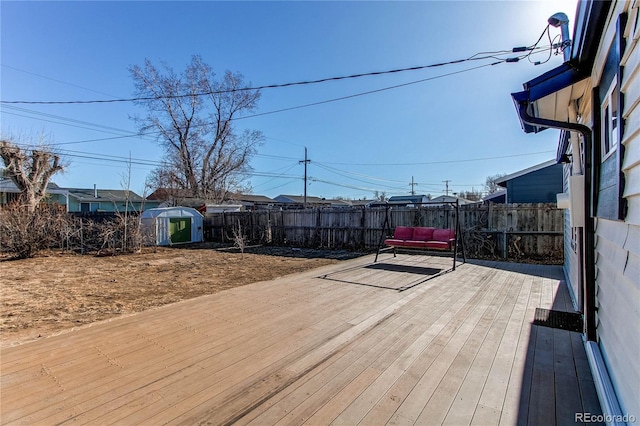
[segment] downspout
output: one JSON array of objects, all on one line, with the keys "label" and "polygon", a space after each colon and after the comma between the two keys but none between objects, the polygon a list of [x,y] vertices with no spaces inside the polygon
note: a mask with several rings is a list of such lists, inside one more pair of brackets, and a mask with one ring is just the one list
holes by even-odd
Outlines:
[{"label": "downspout", "polygon": [[595,233],[593,212],[591,202],[594,196],[592,192],[593,166],[593,141],[592,130],[587,126],[581,124],[551,120],[531,116],[528,112],[529,100],[518,101],[518,112],[521,119],[526,124],[577,132],[583,135],[585,156],[584,161],[584,174],[585,178],[584,199],[585,219],[583,240],[584,244],[584,291],[583,300],[585,316],[585,334],[588,341],[596,341],[596,325],[595,316],[597,309],[595,303],[595,244],[594,237]]}]

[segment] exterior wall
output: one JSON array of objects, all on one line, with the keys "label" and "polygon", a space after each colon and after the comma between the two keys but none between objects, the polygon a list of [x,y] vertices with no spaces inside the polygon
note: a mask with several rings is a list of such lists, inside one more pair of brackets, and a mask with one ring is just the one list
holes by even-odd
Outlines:
[{"label": "exterior wall", "polygon": [[507,203],[552,203],[556,201],[556,194],[562,192],[563,169],[562,165],[553,165],[507,181]]},{"label": "exterior wall", "polygon": [[[92,211],[109,212],[125,212],[125,201],[119,201],[115,202],[110,200],[103,200],[105,199],[99,201],[99,207],[96,209],[92,209]],[[159,202],[155,201],[145,201],[144,203],[136,202],[129,202],[129,212],[134,211],[139,212],[141,209],[144,210],[158,207]],[[69,212],[81,212],[81,201],[73,197],[69,197]],[[92,204],[98,203],[98,201],[91,201]]]},{"label": "exterior wall", "polygon": [[[565,210],[564,217],[564,263],[563,267],[565,277],[574,307],[578,311],[582,312],[581,287],[582,283],[581,276],[580,252],[581,248],[580,234],[577,228],[571,228],[570,217],[569,210]],[[564,192],[568,192],[568,183],[571,166],[565,166],[563,173],[563,182]]]},{"label": "exterior wall", "polygon": [[628,210],[624,220],[596,219],[595,239],[596,263],[596,292],[598,312],[597,323],[598,342],[623,413],[628,413],[640,418],[640,364],[637,360],[640,349],[640,139],[640,49],[638,45],[640,26],[636,19],[638,3],[636,0],[634,11],[630,2],[618,2],[612,10],[596,61],[592,76],[593,82],[599,82],[604,72],[608,49],[616,37],[616,28],[618,17],[622,12],[628,12],[628,21],[624,33],[626,37],[626,48],[619,63],[624,69],[620,86],[624,101],[622,111],[624,127],[621,145],[625,147],[621,167],[625,182],[623,196],[627,200]]}]

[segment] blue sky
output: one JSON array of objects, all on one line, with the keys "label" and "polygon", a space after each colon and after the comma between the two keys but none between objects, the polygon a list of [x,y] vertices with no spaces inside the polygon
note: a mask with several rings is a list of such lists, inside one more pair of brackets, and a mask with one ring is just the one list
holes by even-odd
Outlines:
[{"label": "blue sky", "polygon": [[[180,72],[196,53],[220,75],[226,70],[241,72],[253,86],[292,82],[425,65],[467,58],[478,53],[535,44],[551,15],[562,10],[573,20],[576,1],[269,2],[0,2],[1,36],[0,98],[4,101],[50,101],[130,98],[135,90],[127,68],[148,59],[157,64],[164,61]],[[447,179],[452,192],[482,188],[487,175],[508,174],[554,158],[559,133],[551,129],[536,135],[523,134],[509,93],[521,90],[522,83],[562,63],[562,55],[552,55],[547,63],[535,66],[527,60],[468,70],[494,60],[467,62],[438,68],[263,91],[257,114],[266,113],[427,79],[422,82],[362,96],[236,121],[236,128],[261,130],[266,137],[251,165],[254,173],[248,177],[254,193],[274,197],[280,194],[303,194],[303,147],[309,148],[308,195],[324,197],[372,198],[374,189],[392,195],[409,194],[413,177],[416,193],[442,195]],[[122,158],[133,158],[131,189],[142,194],[146,177],[162,157],[162,151],[150,137],[120,137],[137,133],[131,117],[144,111],[131,103],[64,105],[2,104],[0,114],[2,134],[24,138],[45,132],[71,161],[66,172],[53,180],[62,187],[121,188],[127,167]],[[548,53],[539,53],[532,60],[546,61]],[[551,38],[559,34],[559,29],[551,28]],[[539,46],[549,46],[546,36]]]}]

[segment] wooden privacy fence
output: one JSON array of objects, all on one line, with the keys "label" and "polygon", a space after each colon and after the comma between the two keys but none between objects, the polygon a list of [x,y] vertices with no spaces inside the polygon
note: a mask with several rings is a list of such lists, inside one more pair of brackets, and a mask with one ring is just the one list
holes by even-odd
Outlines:
[{"label": "wooden privacy fence", "polygon": [[[205,240],[221,242],[232,242],[239,228],[249,243],[255,243],[320,248],[360,250],[376,250],[382,235],[385,215],[389,214],[391,231],[397,226],[426,226],[438,228],[455,228],[455,209],[449,206],[429,206],[418,208],[393,206],[388,211],[385,207],[373,208],[333,208],[290,210],[266,210],[218,213],[204,217]],[[460,221],[467,252],[471,257],[487,257],[520,259],[533,258],[562,261],[563,255],[563,237],[564,213],[553,204],[500,204],[478,205],[460,205]]]}]

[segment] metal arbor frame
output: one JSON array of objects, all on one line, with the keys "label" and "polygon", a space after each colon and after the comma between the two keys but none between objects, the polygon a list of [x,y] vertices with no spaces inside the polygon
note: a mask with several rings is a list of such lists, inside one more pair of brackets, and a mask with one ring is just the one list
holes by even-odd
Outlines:
[{"label": "metal arbor frame", "polygon": [[[462,263],[466,263],[466,255],[464,241],[461,235],[459,200],[454,201],[456,202],[436,202],[410,203],[414,205],[450,205],[455,208],[455,235],[454,246],[452,251],[453,263],[452,270],[455,271],[456,267],[456,259],[459,253],[461,254],[463,261]],[[392,205],[386,203],[385,219],[374,262],[377,262],[380,252],[391,249],[391,247],[387,248],[382,248],[387,229],[391,233],[390,218],[390,212]],[[440,250],[417,248],[401,248],[401,250],[421,251],[441,256],[444,253],[449,253]],[[396,249],[394,246],[394,255]]]}]

